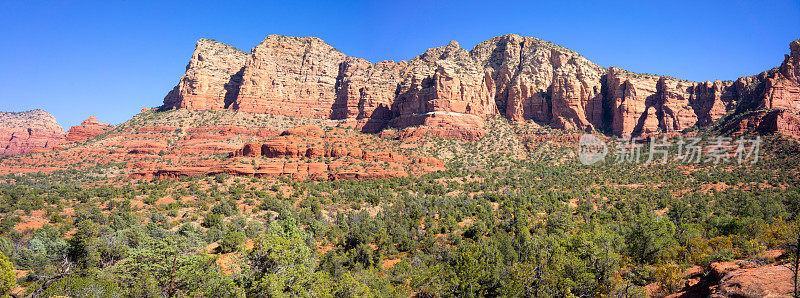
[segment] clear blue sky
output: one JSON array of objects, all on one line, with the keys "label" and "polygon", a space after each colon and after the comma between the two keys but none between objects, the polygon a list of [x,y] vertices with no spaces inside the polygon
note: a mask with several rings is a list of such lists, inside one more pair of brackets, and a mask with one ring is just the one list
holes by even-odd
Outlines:
[{"label": "clear blue sky", "polygon": [[0,1],[0,111],[18,111],[41,108],[55,115],[61,125],[67,128],[94,114],[103,122],[121,123],[144,108],[160,105],[164,95],[177,83],[199,38],[212,38],[247,51],[269,34],[320,37],[347,55],[365,58],[371,61],[411,59],[430,47],[446,45],[449,40],[456,40],[466,49],[494,36],[510,33],[538,37],[573,49],[602,66],[616,66],[639,72],[662,74],[690,80],[734,79],[778,66],[788,51],[788,43],[800,37],[800,1],[575,1],[427,1],[284,3],[225,1],[170,1],[164,4],[153,1]]}]

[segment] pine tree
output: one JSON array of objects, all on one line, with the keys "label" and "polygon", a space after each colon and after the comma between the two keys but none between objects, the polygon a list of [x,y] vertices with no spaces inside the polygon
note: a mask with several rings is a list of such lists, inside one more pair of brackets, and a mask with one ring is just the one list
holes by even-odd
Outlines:
[{"label": "pine tree", "polygon": [[8,258],[0,251],[0,297],[9,297],[11,290],[16,287],[16,279],[13,265]]},{"label": "pine tree", "polygon": [[794,298],[800,298],[800,285],[798,285],[798,276],[800,272],[800,222],[796,222],[794,226],[792,236],[789,241],[790,242],[789,247],[791,262],[791,270],[793,271],[794,293]]}]

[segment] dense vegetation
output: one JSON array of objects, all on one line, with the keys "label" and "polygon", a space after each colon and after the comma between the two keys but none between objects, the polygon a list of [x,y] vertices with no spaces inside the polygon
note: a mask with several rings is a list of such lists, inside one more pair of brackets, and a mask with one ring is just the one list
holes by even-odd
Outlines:
[{"label": "dense vegetation", "polygon": [[[421,297],[525,296],[536,297],[640,297],[646,295],[644,286],[655,282],[667,291],[676,291],[683,283],[683,269],[692,266],[708,267],[713,262],[741,259],[767,263],[763,253],[772,249],[797,249],[800,202],[797,143],[768,138],[763,159],[756,164],[647,165],[608,163],[587,167],[575,162],[552,162],[553,158],[516,159],[500,154],[483,158],[484,167],[455,157],[446,171],[415,177],[353,181],[296,181],[216,176],[179,179],[86,184],[96,180],[87,173],[65,171],[47,175],[34,174],[6,176],[0,187],[0,289],[6,292],[18,283],[10,269],[25,270],[19,282],[30,294],[80,297],[267,296],[388,296],[407,297],[414,292]],[[50,221],[37,229],[19,229],[21,223],[37,211]]]}]

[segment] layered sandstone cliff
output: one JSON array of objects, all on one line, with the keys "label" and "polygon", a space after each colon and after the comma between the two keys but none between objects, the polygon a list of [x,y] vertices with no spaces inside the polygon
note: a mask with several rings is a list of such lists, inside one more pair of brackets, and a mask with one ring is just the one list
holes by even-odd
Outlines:
[{"label": "layered sandstone cliff", "polygon": [[[130,165],[132,178],[173,178],[200,175],[211,175],[223,173],[238,176],[265,177],[285,177],[299,180],[314,179],[326,180],[384,178],[417,175],[444,169],[444,162],[436,158],[418,156],[391,145],[394,141],[388,141],[369,134],[358,133],[349,129],[337,128],[323,129],[316,125],[301,125],[278,132],[269,132],[238,126],[209,126],[195,127],[187,130],[188,136],[168,142],[163,141],[164,132],[172,132],[174,128],[146,126],[133,130],[124,128],[114,133],[118,135],[99,141],[107,144],[96,149],[106,150],[104,157],[141,160]],[[197,147],[194,140],[206,140],[205,144],[219,144],[227,147]],[[228,153],[228,159],[209,159],[207,154]],[[98,155],[82,149],[72,153]],[[170,162],[159,160],[161,155]]]},{"label": "layered sandstone cliff", "polygon": [[493,38],[479,44],[469,53],[484,68],[491,79],[491,83],[494,87],[493,93],[499,114],[513,120],[526,120],[530,119],[559,128],[585,130],[603,126],[602,93],[602,79],[606,70],[573,51],[533,37],[524,37],[512,34]]},{"label": "layered sandstone cliff", "polygon": [[761,108],[790,110],[795,112],[800,111],[800,39],[793,41],[790,45],[790,54],[786,55],[783,62],[777,71],[773,71],[763,74],[766,78],[763,82],[763,91],[756,96],[755,105]]},{"label": "layered sandstone cliff", "polygon": [[484,120],[494,114],[514,121],[530,120],[556,128],[587,131],[604,128],[619,136],[637,136],[663,132],[679,132],[694,126],[706,126],[738,109],[779,108],[796,113],[800,108],[800,88],[798,84],[800,41],[792,42],[790,53],[780,68],[755,76],[741,78],[735,82],[725,81],[691,82],[663,76],[637,74],[613,67],[606,69],[595,64],[573,51],[539,39],[511,34],[493,38],[479,44],[469,51],[461,48],[457,42],[431,49],[408,61],[371,63],[363,59],[347,56],[318,38],[270,35],[248,54],[219,43],[201,39],[179,85],[164,100],[164,108],[182,108],[198,110],[228,108],[248,112],[338,120],[353,123],[364,132],[376,132],[388,126],[400,128],[419,126],[421,131],[439,136],[475,139],[484,134]]},{"label": "layered sandstone cliff", "polygon": [[252,50],[245,63],[242,74],[242,83],[239,89],[238,95],[233,104],[234,109],[249,112],[320,118],[330,117],[332,106],[336,97],[335,88],[340,67],[346,56],[320,39],[312,37],[299,38],[274,35],[270,35]]},{"label": "layered sandstone cliff", "polygon": [[[389,125],[401,128],[412,126],[427,126],[427,131],[443,136],[481,136],[486,116],[500,114],[514,120],[533,120],[563,128],[587,130],[602,125],[602,100],[601,83],[605,70],[572,51],[535,38],[510,35],[494,38],[480,44],[470,51],[463,49],[455,41],[443,47],[433,48],[409,61],[385,61],[373,64],[363,59],[347,56],[317,38],[309,37],[302,38],[270,35],[247,55],[217,42],[200,40],[180,84],[165,98],[164,108],[182,108],[198,110],[228,108],[249,112],[355,121],[362,130],[375,132]],[[238,83],[238,91],[231,91]],[[211,57],[216,52],[220,57]]]},{"label": "layered sandstone cliff", "polygon": [[29,152],[51,148],[65,141],[65,134],[63,128],[58,125],[54,116],[42,110],[32,110],[27,112],[12,113],[0,112],[0,155],[24,154]]},{"label": "layered sandstone cliff", "polygon": [[393,117],[391,107],[394,102],[398,90],[398,84],[401,80],[401,72],[406,68],[407,62],[396,63],[392,61],[385,61],[374,64],[359,58],[348,57],[340,66],[339,74],[337,77],[335,101],[331,107],[331,118],[339,120],[349,119],[358,121],[364,131],[376,132],[382,129]]},{"label": "layered sandstone cliff", "polygon": [[607,100],[612,118],[612,130],[615,135],[626,136],[634,136],[659,132],[679,132],[693,126],[705,126],[720,118],[735,108],[736,100],[736,87],[734,83],[727,81],[691,82],[668,77],[633,73],[611,66],[607,76],[608,96]]},{"label": "layered sandstone cliff", "polygon": [[164,108],[183,108],[193,110],[218,110],[230,106],[237,97],[242,77],[241,72],[248,55],[238,49],[222,43],[206,39],[202,39],[197,42],[195,50],[186,68],[186,72],[181,78],[179,84],[164,98]]},{"label": "layered sandstone cliff", "polygon": [[402,80],[398,83],[397,94],[391,109],[394,117],[389,124],[397,127],[404,127],[425,125],[431,128],[430,132],[440,136],[449,136],[454,134],[453,130],[475,131],[478,135],[483,128],[483,118],[496,112],[495,104],[491,93],[491,83],[481,69],[470,56],[468,51],[461,48],[454,40],[446,46],[429,49],[423,54],[410,60],[402,72]]},{"label": "layered sandstone cliff", "polygon": [[800,79],[800,39],[790,43],[790,54],[786,55],[784,61],[780,66],[754,76],[739,78],[734,85],[736,89],[736,96],[738,103],[735,113],[723,126],[721,132],[729,134],[755,130],[761,133],[778,133],[800,138]]}]

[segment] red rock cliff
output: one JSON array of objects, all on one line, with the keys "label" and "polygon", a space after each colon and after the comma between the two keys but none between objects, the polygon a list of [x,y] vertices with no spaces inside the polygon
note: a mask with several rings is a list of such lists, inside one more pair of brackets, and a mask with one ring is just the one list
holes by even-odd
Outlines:
[{"label": "red rock cliff", "polygon": [[15,113],[10,113],[0,112],[0,154],[4,155],[23,154],[33,151],[51,148],[56,145],[64,142],[65,138],[64,130],[57,123],[55,117],[45,111],[39,110],[30,111]]},{"label": "red rock cliff", "polygon": [[659,131],[668,132],[679,132],[695,125],[702,126],[707,125],[720,118],[734,108],[736,99],[734,82],[715,81],[711,82],[691,82],[668,77],[633,73],[612,66],[607,73],[607,99],[611,109],[612,120],[611,125],[613,134],[623,136],[633,136],[652,133]]},{"label": "red rock cliff", "polygon": [[248,112],[319,118],[331,117],[331,108],[336,97],[336,84],[341,64],[346,60],[346,56],[320,39],[313,37],[302,38],[270,35],[252,50],[246,60],[242,75],[242,83],[232,108]]},{"label": "red rock cliff", "polygon": [[182,108],[194,110],[214,110],[226,108],[231,105],[237,96],[241,82],[241,72],[247,58],[247,54],[226,44],[206,39],[202,39],[197,42],[195,50],[189,63],[186,68],[186,72],[181,78],[179,84],[164,98],[164,108]]},{"label": "red rock cliff", "polygon": [[251,112],[352,121],[363,131],[376,132],[387,126],[402,128],[422,125],[424,131],[438,135],[473,139],[483,134],[484,118],[498,114],[512,121],[531,120],[557,128],[579,130],[609,128],[615,135],[632,136],[660,132],[678,132],[690,127],[708,125],[739,107],[800,110],[800,41],[792,42],[790,53],[780,68],[734,82],[726,81],[691,82],[662,76],[638,74],[616,68],[604,69],[571,50],[539,39],[510,34],[493,38],[479,44],[467,52],[454,41],[446,46],[428,49],[425,53],[408,61],[371,63],[363,59],[347,56],[318,38],[270,35],[248,54],[216,42],[201,39],[179,85],[165,98],[165,108],[212,109],[228,108]]}]

